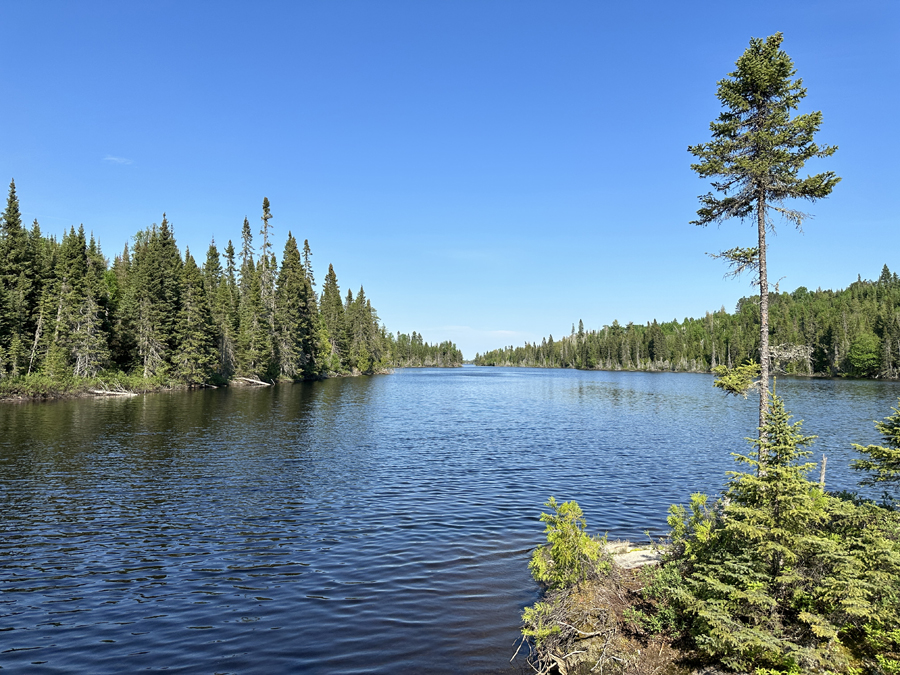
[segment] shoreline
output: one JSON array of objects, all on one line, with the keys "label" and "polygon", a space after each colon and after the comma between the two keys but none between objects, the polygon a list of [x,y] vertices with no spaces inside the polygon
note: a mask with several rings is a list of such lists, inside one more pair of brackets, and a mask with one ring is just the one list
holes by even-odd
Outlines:
[{"label": "shoreline", "polygon": [[[570,370],[586,372],[625,372],[650,373],[699,374],[714,375],[711,370],[692,370],[657,368],[603,368],[599,367],[585,368],[565,367],[538,365],[528,365],[522,364],[518,365],[508,364],[504,365],[490,364],[471,364],[477,367],[490,368],[516,368],[562,370]],[[861,377],[846,375],[831,375],[823,373],[793,373],[781,372],[772,374],[772,377],[793,377],[809,379],[848,380],[892,382],[900,382],[900,378],[870,377]]]},{"label": "shoreline", "polygon": [[[275,379],[269,382],[259,381],[243,381],[239,378],[234,378],[224,383],[210,384],[206,383],[196,384],[144,381],[136,383],[128,381],[134,378],[122,374],[105,378],[82,378],[68,382],[47,382],[36,378],[30,382],[24,378],[13,383],[0,382],[0,404],[38,403],[87,398],[130,397],[148,394],[185,391],[196,389],[236,388],[270,386],[278,384],[297,384],[336,378],[389,374],[393,373],[393,368],[387,368],[368,373],[356,371],[349,373],[332,373],[295,380],[287,380]],[[13,391],[4,391],[9,387]]]}]

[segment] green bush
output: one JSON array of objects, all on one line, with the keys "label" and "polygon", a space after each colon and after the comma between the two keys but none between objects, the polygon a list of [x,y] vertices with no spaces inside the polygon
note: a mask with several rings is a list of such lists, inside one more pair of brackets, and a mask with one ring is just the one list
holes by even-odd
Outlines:
[{"label": "green bush", "polygon": [[536,549],[529,564],[533,577],[550,589],[570,587],[588,579],[610,572],[611,564],[605,551],[606,536],[601,539],[592,538],[585,531],[586,523],[581,509],[575,501],[559,503],[551,496],[544,506],[552,509],[552,513],[541,513],[540,521],[547,523],[545,530],[548,543]]},{"label": "green bush", "polygon": [[525,638],[531,638],[534,642],[536,648],[540,649],[547,639],[560,633],[561,628],[555,615],[556,607],[552,602],[538,602],[532,607],[526,607],[522,617],[523,624],[522,633]]},{"label": "green bush", "polygon": [[673,601],[674,593],[683,583],[683,579],[676,565],[663,565],[661,566],[644,566],[638,570],[637,576],[641,583],[639,594],[641,601],[634,606],[627,608],[624,613],[625,619],[632,623],[639,631],[656,636],[661,635],[674,636],[682,634],[685,627]]}]

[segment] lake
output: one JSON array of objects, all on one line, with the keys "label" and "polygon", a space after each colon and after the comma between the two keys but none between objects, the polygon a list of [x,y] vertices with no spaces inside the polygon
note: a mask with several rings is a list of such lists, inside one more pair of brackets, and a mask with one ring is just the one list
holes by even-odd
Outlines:
[{"label": "lake", "polygon": [[[161,670],[196,673],[519,673],[522,663],[510,665],[522,610],[539,596],[527,569],[530,550],[544,539],[539,514],[548,496],[581,503],[591,531],[639,541],[664,534],[666,509],[695,491],[717,492],[734,464],[729,453],[747,451],[757,414],[754,400],[727,398],[713,388],[711,375],[461,367],[457,369],[400,370],[393,374],[262,388],[239,388],[156,394],[126,399],[91,399],[0,406],[0,667],[7,671],[112,673]],[[828,454],[828,487],[854,489],[859,476],[850,470],[851,444],[879,441],[871,420],[885,418],[900,396],[900,382],[784,379],[776,387],[807,433],[818,434],[815,459]]]}]

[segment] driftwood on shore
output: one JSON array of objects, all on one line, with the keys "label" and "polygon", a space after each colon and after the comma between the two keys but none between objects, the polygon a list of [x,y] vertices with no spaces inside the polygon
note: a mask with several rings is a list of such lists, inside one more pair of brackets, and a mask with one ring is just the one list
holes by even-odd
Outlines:
[{"label": "driftwood on shore", "polygon": [[111,396],[126,396],[131,397],[139,395],[134,392],[129,391],[111,390],[95,390],[93,389],[88,391],[94,395]]},{"label": "driftwood on shore", "polygon": [[245,377],[237,377],[233,379],[242,381],[259,386],[273,386],[269,383],[256,379],[249,378]]}]

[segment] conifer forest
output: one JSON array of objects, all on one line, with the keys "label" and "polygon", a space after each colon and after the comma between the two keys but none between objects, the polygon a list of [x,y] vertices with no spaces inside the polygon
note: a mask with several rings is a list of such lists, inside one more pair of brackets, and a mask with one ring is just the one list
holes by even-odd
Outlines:
[{"label": "conifer forest", "polygon": [[316,292],[309,242],[301,243],[289,231],[279,264],[273,249],[270,204],[264,199],[258,233],[245,217],[238,246],[229,241],[221,252],[213,241],[200,261],[187,248],[181,253],[167,218],[141,231],[109,262],[94,237],[73,226],[59,239],[43,234],[36,219],[29,229],[23,225],[16,189],[12,181],[0,226],[0,373],[8,391],[15,391],[15,382],[41,381],[58,382],[117,375],[159,386],[221,384],[238,377],[261,381],[313,379],[335,374],[372,373],[395,367],[460,366],[463,356],[453,343],[427,344],[419,334],[392,334],[383,326],[364,289],[342,295],[334,268],[329,265],[321,293]]},{"label": "conifer forest", "polygon": [[[859,278],[843,290],[809,290],[801,286],[792,292],[770,292],[769,323],[769,350],[772,372],[785,374],[895,378],[900,377],[900,278],[885,265],[878,279],[870,282]],[[551,335],[540,343],[506,347],[475,356],[475,363],[481,365],[572,368],[591,369],[707,372],[720,365],[733,366],[759,359],[759,296],[740,298],[733,313],[728,313],[724,307],[701,318],[623,325],[616,321],[597,330],[585,330],[583,320],[572,326],[570,334],[556,339]]]}]

